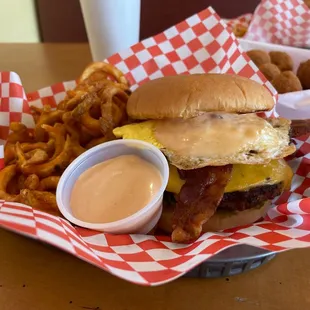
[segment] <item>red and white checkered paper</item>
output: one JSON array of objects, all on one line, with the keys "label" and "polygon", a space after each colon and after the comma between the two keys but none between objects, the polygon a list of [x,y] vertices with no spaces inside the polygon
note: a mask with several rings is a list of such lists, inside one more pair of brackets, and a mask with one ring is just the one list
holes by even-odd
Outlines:
[{"label": "red and white checkered paper", "polygon": [[237,26],[242,26],[246,28],[248,28],[250,23],[252,19],[253,14],[249,13],[245,14],[244,14],[236,18],[227,20],[226,21],[227,26],[230,31],[234,31],[232,30]]},{"label": "red and white checkered paper", "polygon": [[244,38],[255,41],[259,41],[305,48],[310,48],[310,10],[302,0],[262,0],[254,12],[249,28]]},{"label": "red and white checkered paper", "polygon": [[[112,235],[72,226],[68,221],[33,209],[19,203],[0,202],[0,226],[16,232],[53,245],[77,257],[128,281],[143,285],[159,285],[177,278],[215,254],[229,247],[242,243],[248,244],[272,251],[282,251],[290,249],[310,246],[310,197],[310,149],[310,136],[297,139],[298,152],[290,162],[295,174],[292,189],[280,197],[263,222],[236,228],[220,233],[207,233],[191,244],[173,244],[168,236],[130,235]],[[146,81],[163,75],[202,72],[225,72],[236,73],[255,79],[270,89],[275,94],[272,88],[240,49],[238,42],[221,21],[211,7],[156,36],[135,45],[128,50],[112,56],[107,60],[122,70],[130,80],[134,88]],[[75,82],[60,83],[40,90],[25,96],[18,74],[10,72],[1,72],[0,77],[0,98],[1,102],[0,125],[0,139],[5,140],[8,134],[9,121],[21,121],[30,127],[34,125],[29,112],[29,105],[41,106],[48,103],[54,106],[65,96],[65,90],[74,86]]]}]

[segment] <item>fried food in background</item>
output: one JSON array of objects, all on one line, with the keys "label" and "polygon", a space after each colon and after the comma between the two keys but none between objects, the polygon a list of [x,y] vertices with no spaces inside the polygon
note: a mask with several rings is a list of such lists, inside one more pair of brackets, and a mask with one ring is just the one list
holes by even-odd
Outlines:
[{"label": "fried food in background", "polygon": [[308,7],[309,9],[310,7],[310,0],[304,0],[304,2]]},{"label": "fried food in background", "polygon": [[272,63],[278,66],[278,68],[282,71],[292,71],[293,69],[293,61],[291,57],[287,53],[279,51],[271,51],[269,54]]},{"label": "fried food in background", "polygon": [[302,90],[302,86],[297,76],[291,71],[286,71],[284,72],[283,72],[272,80],[272,84],[278,92],[280,94],[288,93],[289,92],[300,91]]},{"label": "fried food in background", "polygon": [[266,52],[262,50],[251,50],[246,52],[250,58],[257,66],[264,75],[273,85],[280,94],[308,89],[310,89],[310,59],[300,64],[296,74],[292,71],[294,66],[293,61],[290,55],[284,52],[280,51],[273,51],[269,52],[269,61],[267,61]]},{"label": "fried food in background", "polygon": [[247,54],[251,60],[255,63],[257,67],[259,67],[264,64],[269,63],[271,62],[270,55],[269,57],[268,53],[262,50],[251,50],[247,52]]},{"label": "fried food in background", "polygon": [[306,61],[302,63],[301,63],[297,71],[297,75],[300,80],[301,83],[304,89],[310,89],[310,59]]},{"label": "fried food in background", "polygon": [[129,93],[129,85],[126,79],[120,71],[107,63],[97,62],[88,66],[81,75],[75,88],[67,92],[64,100],[60,102],[56,109],[52,109],[48,104],[42,108],[30,107],[35,123],[34,131],[30,130],[23,124],[14,122],[10,124],[10,133],[5,146],[4,155],[6,167],[0,171],[0,199],[23,203],[36,209],[56,215],[60,215],[57,207],[55,193],[60,176],[69,164],[78,156],[88,149],[101,143],[115,139],[112,132],[115,127],[125,125],[127,121],[126,105]]},{"label": "fried food in background", "polygon": [[246,33],[248,29],[248,27],[244,25],[240,24],[238,24],[233,27],[233,32],[235,36],[241,38],[239,37],[243,37]]},{"label": "fried food in background", "polygon": [[271,63],[267,63],[262,65],[259,67],[260,70],[269,81],[271,81],[277,76],[281,73],[280,69],[275,65]]}]

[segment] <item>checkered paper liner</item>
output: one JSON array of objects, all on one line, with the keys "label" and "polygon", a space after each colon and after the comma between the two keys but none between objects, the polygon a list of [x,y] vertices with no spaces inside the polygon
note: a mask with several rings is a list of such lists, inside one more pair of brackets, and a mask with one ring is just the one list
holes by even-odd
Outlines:
[{"label": "checkered paper liner", "polygon": [[[107,271],[121,278],[137,284],[151,286],[166,283],[181,276],[188,271],[212,256],[227,248],[241,243],[263,248],[272,251],[281,251],[310,246],[310,137],[306,136],[296,140],[298,151],[290,162],[295,174],[291,191],[284,194],[275,202],[275,207],[270,210],[264,221],[218,233],[207,233],[191,244],[173,244],[168,236],[132,235],[113,235],[75,227],[64,219],[50,215],[21,204],[0,201],[0,226],[32,238],[55,246],[81,259]],[[112,56],[108,60],[126,73],[134,88],[147,80],[169,74],[203,72],[225,72],[236,73],[255,79],[268,88],[275,95],[274,91],[242,51],[238,43],[212,9],[208,9],[169,29],[163,33],[139,43],[124,52]],[[65,96],[65,90],[74,87],[74,81],[57,84],[26,95],[18,75],[12,72],[1,72],[0,77],[0,98],[1,102],[0,125],[0,138],[5,141],[9,132],[8,126],[11,121],[20,121],[32,128],[34,124],[29,110],[30,104],[41,108],[45,103],[54,106]],[[3,150],[0,150],[0,157],[3,157]],[[0,163],[3,166],[3,159]]]},{"label": "checkered paper liner", "polygon": [[249,28],[244,38],[255,41],[259,41],[292,46],[306,48],[310,48],[310,10],[302,0],[262,0],[254,12]]},{"label": "checkered paper liner", "polygon": [[245,14],[244,14],[236,18],[232,19],[226,20],[226,24],[229,30],[232,31],[233,31],[234,28],[238,26],[242,26],[246,28],[248,28],[252,19],[253,14],[249,13]]}]

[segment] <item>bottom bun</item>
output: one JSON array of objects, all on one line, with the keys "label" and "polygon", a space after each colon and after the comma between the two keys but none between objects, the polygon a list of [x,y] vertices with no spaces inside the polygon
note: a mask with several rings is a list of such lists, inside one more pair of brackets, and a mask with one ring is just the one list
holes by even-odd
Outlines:
[{"label": "bottom bun", "polygon": [[[242,211],[236,211],[232,212],[219,210],[203,225],[202,232],[212,232],[224,230],[253,223],[264,217],[270,207],[270,202],[268,201],[260,208],[253,208]],[[168,206],[170,207],[164,207],[162,215],[158,223],[157,227],[167,233],[172,234],[172,223],[173,209],[175,208]]]}]

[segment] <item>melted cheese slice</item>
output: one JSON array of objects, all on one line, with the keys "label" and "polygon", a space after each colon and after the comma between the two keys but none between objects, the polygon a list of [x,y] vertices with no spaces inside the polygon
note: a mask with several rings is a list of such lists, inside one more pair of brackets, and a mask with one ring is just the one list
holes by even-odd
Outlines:
[{"label": "melted cheese slice", "polygon": [[163,148],[163,145],[159,143],[155,137],[154,132],[156,124],[156,122],[152,121],[146,121],[144,122],[131,124],[116,128],[113,130],[113,134],[118,138],[129,139],[135,139],[144,141],[152,144],[158,148]]},{"label": "melted cheese slice", "polygon": [[[257,186],[271,184],[276,184],[282,182],[284,183],[284,188],[288,189],[290,185],[293,174],[292,170],[284,160],[272,160],[269,164],[265,165],[243,165],[239,164],[233,165],[232,175],[230,180],[225,189],[225,192],[244,191]],[[170,165],[169,168],[170,171],[168,184],[166,190],[173,193],[179,193],[182,187],[185,182],[180,178],[176,167]]]},{"label": "melted cheese slice", "polygon": [[[269,164],[263,165],[256,165],[236,164],[233,166],[232,177],[224,192],[244,191],[252,187],[269,184],[275,184],[283,181],[285,187],[289,188],[293,174],[291,169],[284,160],[272,160]],[[114,129],[113,133],[117,137],[125,139],[136,139],[148,142],[159,148],[163,148],[160,142],[158,142],[154,135],[155,121],[145,121],[147,122],[132,124]],[[181,188],[185,181],[180,178],[176,167],[170,165],[170,175],[166,191],[175,193],[179,193]]]}]

